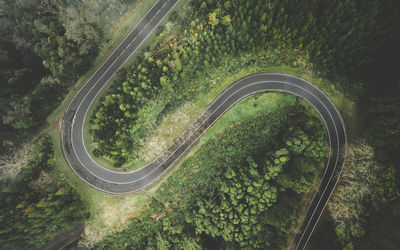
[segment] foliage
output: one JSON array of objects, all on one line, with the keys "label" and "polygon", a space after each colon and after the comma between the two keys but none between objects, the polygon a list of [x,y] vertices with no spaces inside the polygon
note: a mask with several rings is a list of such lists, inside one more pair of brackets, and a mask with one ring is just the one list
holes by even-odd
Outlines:
[{"label": "foliage", "polygon": [[[167,245],[166,249],[174,248],[188,241],[199,247],[206,248],[211,244],[226,248],[245,248],[284,247],[294,219],[301,196],[317,178],[317,167],[324,155],[327,145],[321,132],[322,125],[305,114],[301,107],[292,106],[243,120],[226,129],[207,142],[161,185],[153,198],[158,202],[153,202],[147,210],[137,218],[132,220],[126,230],[112,235],[98,246],[106,248],[126,247],[131,248],[142,248],[154,246],[156,239],[160,239]],[[306,143],[316,147],[305,147]]]},{"label": "foliage", "polygon": [[359,239],[355,239],[353,244],[355,249],[372,249],[376,250],[383,249],[397,249],[400,243],[400,233],[398,221],[400,220],[400,206],[399,197],[398,199],[381,204],[378,210],[373,210],[369,211],[369,215],[364,223],[365,235]]},{"label": "foliage", "polygon": [[31,156],[28,162],[15,177],[2,180],[0,184],[0,198],[2,202],[0,209],[0,241],[2,248],[21,249],[40,247],[44,240],[72,227],[79,223],[87,215],[87,211],[81,202],[78,196],[66,182],[63,175],[52,170],[54,164],[53,151],[50,139],[46,137],[38,142],[32,149]]},{"label": "foliage", "polygon": [[3,118],[3,123],[6,124],[10,124],[14,129],[27,128],[31,127],[33,119],[31,110],[30,109],[30,99],[26,97],[22,98],[24,99],[21,99],[14,101],[10,104],[11,108],[11,109],[7,111],[7,113]]},{"label": "foliage", "polygon": [[[8,139],[15,142],[18,137],[29,135],[29,131],[43,124],[46,117],[63,97],[70,85],[89,69],[93,60],[97,55],[100,44],[107,39],[108,33],[104,33],[109,27],[109,23],[124,12],[128,4],[121,0],[95,1],[84,0],[74,1],[48,0],[16,1],[0,0],[0,117],[2,121],[0,125],[0,136],[2,141]],[[6,149],[4,144],[0,142],[0,150],[1,154]],[[18,134],[17,138],[11,138],[9,134]]]},{"label": "foliage", "polygon": [[[182,23],[182,32],[176,36],[165,36],[166,32],[161,32],[162,39],[128,69],[120,74],[116,85],[103,100],[92,118],[92,134],[97,145],[95,154],[110,157],[118,166],[135,157],[144,139],[154,128],[166,112],[208,90],[212,85],[214,67],[227,64],[230,71],[236,70],[248,64],[261,64],[278,65],[302,55],[315,66],[314,72],[331,75],[340,74],[360,77],[369,65],[374,54],[378,54],[390,43],[397,45],[396,41],[399,37],[399,1],[351,0],[337,2],[325,0],[317,1],[260,1],[256,0],[246,1],[198,1],[192,0],[187,18],[181,13],[173,12],[170,21]],[[115,16],[125,11],[125,2],[121,0],[95,1],[84,0],[74,1],[46,0],[20,1],[0,0],[0,118],[0,151],[7,149],[11,140],[29,134],[30,129],[40,126],[45,117],[75,80],[88,69],[99,48],[99,44],[108,37],[104,30]],[[399,174],[397,154],[399,150],[399,118],[397,67],[395,80],[382,77],[370,81],[381,89],[388,89],[385,93],[378,95],[376,90],[367,91],[368,97],[361,113],[369,115],[363,122],[368,125],[365,131],[380,163],[380,170],[373,173],[374,185],[362,174],[359,178],[347,179],[349,186],[367,182],[360,196],[353,200],[344,193],[341,208],[355,206],[360,209],[352,218],[361,217],[372,222],[352,223],[343,232],[359,232],[361,227],[367,230],[363,239],[377,235],[375,228],[382,228],[382,223],[388,221],[387,217],[399,218],[390,208],[391,203],[397,209],[399,196]],[[309,138],[307,131],[299,130],[271,152],[277,152],[284,148],[290,154],[280,151],[303,177],[299,181],[276,165],[272,154],[247,159],[238,157],[242,166],[270,166],[271,175],[265,173],[275,185],[286,186],[294,196],[304,191],[312,178],[307,158],[317,158],[319,144]],[[371,191],[375,196],[372,202],[377,208],[362,209],[368,205],[361,204],[371,196]],[[235,177],[242,181],[252,177],[251,173],[236,171]],[[375,247],[379,249],[390,248],[391,244],[384,240],[377,240]],[[208,225],[199,231],[212,235],[213,228]],[[368,156],[366,161],[372,163],[362,166],[375,168],[375,160]],[[362,246],[362,240],[347,243],[347,247]],[[192,208],[214,209],[207,202]],[[153,237],[165,244],[165,235],[158,234]],[[385,81],[392,81],[393,85],[388,87],[380,87]],[[199,242],[194,235],[185,242]],[[293,157],[299,157],[304,153],[305,158],[292,162]],[[279,51],[280,57],[276,57],[271,51]],[[165,229],[170,224],[162,219]],[[372,216],[384,217],[381,222]],[[399,231],[392,225],[390,232]],[[272,216],[268,221],[276,225]],[[345,81],[352,89],[355,85]],[[397,66],[397,58],[391,64]],[[255,241],[247,237],[247,243]],[[280,172],[275,178],[273,172]],[[280,204],[279,198],[274,205]],[[358,226],[353,231],[352,225]]]},{"label": "foliage", "polygon": [[366,131],[370,137],[369,139],[373,145],[379,152],[379,160],[387,163],[391,159],[397,159],[398,153],[400,149],[400,85],[400,81],[396,83],[397,79],[388,84],[385,84],[383,92],[378,94],[367,92],[370,94],[367,105],[363,111],[368,110],[368,116],[364,118],[366,123],[367,118],[369,126],[366,127]]},{"label": "foliage", "polygon": [[[146,137],[154,128],[165,113],[172,107],[176,107],[185,100],[190,100],[210,89],[210,81],[202,81],[208,78],[213,68],[227,62],[232,57],[253,57],[252,62],[267,60],[257,55],[268,54],[278,48],[284,58],[295,57],[302,53],[309,54],[309,59],[318,69],[326,73],[351,72],[366,65],[370,59],[365,51],[375,49],[386,43],[385,34],[395,31],[396,27],[386,27],[386,21],[380,19],[382,14],[392,3],[383,5],[377,1],[362,1],[366,8],[359,8],[354,1],[346,1],[340,4],[334,4],[328,1],[319,1],[312,4],[308,1],[252,1],[191,1],[192,8],[187,17],[181,17],[178,22],[184,24],[179,35],[165,37],[147,51],[125,71],[119,74],[110,92],[104,97],[91,118],[92,127],[90,131],[96,147],[93,153],[97,156],[104,156],[114,161],[116,167],[120,166],[136,157]],[[143,108],[155,99],[160,100],[150,113]],[[267,57],[272,66],[280,61]],[[239,65],[230,65],[236,70]],[[161,32],[160,37],[164,37],[165,32]]]},{"label": "foliage", "polygon": [[16,149],[10,150],[10,154],[6,155],[0,157],[0,181],[7,178],[13,178],[18,174],[22,167],[24,167],[32,157],[31,151],[32,149],[32,145],[28,144],[27,144],[18,149],[19,150]]},{"label": "foliage", "polygon": [[[392,166],[384,167],[374,160],[374,150],[364,140],[350,146],[345,166],[339,184],[331,198],[328,204],[328,210],[336,226],[336,233],[343,246],[353,250],[353,245],[358,246],[363,240],[365,234],[370,235],[371,231],[376,231],[370,223],[376,223],[375,215],[382,213],[380,210],[387,210],[387,205],[392,204],[397,205],[400,194],[398,186],[396,182],[396,169]],[[370,218],[369,213],[375,214]],[[391,216],[396,217],[396,212]]]},{"label": "foliage", "polygon": [[374,190],[374,186],[377,181],[378,165],[373,159],[374,152],[372,148],[364,142],[361,141],[356,144],[350,146],[345,166],[339,184],[331,198],[328,204],[328,209],[332,218],[336,225],[336,233],[340,241],[345,245],[351,244],[351,237],[357,238],[360,237],[364,234],[364,230],[361,225],[362,217],[366,209],[365,205],[373,199]]}]

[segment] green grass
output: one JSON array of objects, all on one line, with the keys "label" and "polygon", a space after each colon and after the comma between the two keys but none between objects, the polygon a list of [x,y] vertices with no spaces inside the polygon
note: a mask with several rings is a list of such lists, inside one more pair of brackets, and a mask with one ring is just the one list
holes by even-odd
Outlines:
[{"label": "green grass", "polygon": [[[295,100],[294,96],[286,95],[279,93],[265,93],[248,97],[235,105],[219,120],[211,127],[209,132],[204,135],[201,139],[201,141],[205,141],[209,139],[232,124],[249,117],[255,116],[261,112],[270,111],[282,105],[293,104]],[[151,156],[155,158],[158,154],[157,151],[161,152],[163,150],[180,134],[184,131],[189,124],[202,112],[209,103],[199,99],[200,104],[186,105],[180,110],[171,114],[164,118],[161,124],[156,130],[154,135],[143,150],[148,153],[153,153]],[[130,170],[138,168],[147,163],[150,159],[147,158],[130,166]],[[159,145],[164,145],[164,147],[159,147]]]},{"label": "green grass", "polygon": [[60,137],[57,129],[51,129],[48,134],[51,136],[54,144],[55,166],[57,170],[63,173],[66,177],[67,182],[71,185],[78,194],[90,212],[90,216],[86,222],[86,229],[85,244],[88,246],[103,238],[102,237],[110,232],[121,229],[127,220],[143,209],[145,204],[149,203],[149,198],[139,194],[132,194],[121,196],[111,195],[98,191],[90,186],[78,177],[69,166],[65,160],[61,147]]},{"label": "green grass", "polygon": [[[144,208],[148,198],[135,195],[130,195],[126,196],[127,202],[124,197],[116,196],[111,196],[97,191],[90,187],[76,176],[65,162],[61,151],[59,147],[55,147],[56,151],[57,167],[67,175],[71,185],[78,191],[84,201],[88,204],[91,215],[88,221],[90,230],[100,239],[104,233],[105,227],[112,231],[118,226],[122,225],[123,221],[133,216],[136,212],[126,212],[121,215],[121,210],[114,209],[131,200],[132,204],[129,210],[139,211]],[[198,151],[201,145],[205,143],[211,138],[234,123],[248,117],[253,116],[262,111],[271,110],[286,104],[292,104],[296,101],[294,96],[280,93],[266,93],[255,95],[242,100],[225,114],[202,136],[197,144],[179,161],[174,169],[158,183],[149,188],[149,193],[155,193],[162,180],[168,179],[168,175],[173,174],[185,160]],[[189,119],[184,123],[173,123],[174,117],[179,116],[179,112],[191,114],[194,120],[214,98],[224,89],[237,79],[252,73],[251,69],[249,70],[242,70],[236,75],[226,78],[219,86],[213,89],[206,95],[199,98],[193,103],[184,105],[183,109],[172,113],[166,116],[157,131],[165,129],[165,127],[171,125],[167,121],[180,126],[181,130],[175,129],[173,134],[169,136],[171,141],[192,121]],[[354,111],[351,107],[346,110],[348,102],[339,92],[325,85],[326,83],[318,79],[314,79],[308,75],[287,67],[274,67],[272,68],[266,68],[263,72],[279,72],[292,74],[303,78],[315,84],[325,91],[326,88],[329,95],[337,104],[339,109],[353,119],[354,115]],[[60,145],[59,138],[56,131],[51,131],[53,137],[56,145]],[[316,116],[316,111],[304,101],[301,102]],[[307,206],[308,202],[303,202],[303,208]],[[109,224],[113,229],[109,229]]]},{"label": "green grass", "polygon": [[[140,167],[141,166],[135,167],[130,166],[130,163],[126,163],[121,167],[115,168],[111,159],[101,156],[96,157],[92,153],[95,147],[94,146],[93,139],[89,132],[90,128],[90,124],[89,119],[93,114],[97,106],[99,105],[101,97],[105,96],[110,90],[111,85],[115,84],[115,75],[107,85],[100,93],[89,109],[87,116],[88,119],[85,120],[84,129],[84,139],[85,145],[89,153],[94,160],[101,165],[109,169],[117,171],[121,171],[121,169],[127,169],[132,170]],[[150,46],[157,43],[161,39],[157,34],[157,27],[154,32],[150,35],[130,58],[126,62],[121,68],[127,68],[135,62],[139,56],[143,54]],[[164,36],[169,36],[179,31],[179,26],[175,24],[172,24],[172,27],[165,31]],[[188,0],[183,0],[179,2],[175,8],[176,11],[179,11],[182,5],[188,4]],[[159,25],[159,27],[164,26],[170,22],[169,17],[166,17]]]},{"label": "green grass", "polygon": [[[191,102],[187,102],[175,111],[169,114],[165,115],[161,123],[153,133],[152,135],[148,137],[139,157],[133,162],[124,166],[127,170],[131,170],[139,168],[153,159],[163,151],[178,135],[182,133],[187,126],[196,119],[207,106],[226,88],[234,82],[247,75],[258,72],[273,72],[290,74],[300,77],[313,83],[327,94],[337,106],[341,113],[347,125],[355,123],[354,104],[348,100],[338,91],[333,88],[333,84],[318,78],[313,78],[309,72],[304,72],[287,66],[273,67],[266,67],[264,68],[253,65],[245,69],[241,69],[235,74],[229,74],[225,72],[217,72],[214,74],[216,83],[210,91],[199,96]],[[247,113],[250,115],[261,110],[269,109],[268,105],[273,105],[273,98],[278,102],[283,101],[277,96],[284,96],[279,94],[266,94],[259,97],[263,99],[256,102],[257,108],[252,107],[251,101],[246,105],[237,104],[233,109],[234,115],[229,112],[224,116],[232,117],[227,120],[223,126],[230,124],[235,121],[235,116],[239,117]],[[347,132],[355,130],[352,127],[346,126]],[[294,100],[293,95],[284,95],[290,99]],[[317,112],[310,108],[310,112]],[[112,168],[111,165],[104,165],[107,167]],[[255,100],[251,96],[249,100]]]},{"label": "green grass", "polygon": [[[72,171],[65,162],[62,153],[59,148],[55,151],[58,164],[58,168],[66,174],[71,184],[79,193],[83,199],[88,204],[91,214],[88,223],[90,229],[100,240],[106,229],[112,231],[116,230],[117,226],[123,225],[124,220],[134,216],[135,212],[128,212],[129,210],[138,211],[144,209],[147,199],[140,196],[130,195],[126,196],[128,201],[124,200],[124,197],[112,196],[98,192],[79,179]],[[280,93],[265,93],[255,95],[242,100],[225,114],[202,136],[197,144],[178,162],[176,167],[165,176],[158,184],[154,184],[148,191],[152,193],[156,192],[159,185],[162,181],[168,178],[168,175],[173,174],[185,160],[198,151],[201,145],[205,143],[211,138],[234,123],[248,117],[253,116],[262,111],[270,111],[283,105],[292,104],[296,101],[294,96]],[[242,70],[237,74],[230,77],[224,78],[220,85],[214,88],[207,94],[198,98],[196,102],[188,103],[179,110],[166,116],[157,131],[163,130],[172,125],[179,126],[180,130],[174,127],[173,134],[168,135],[171,141],[184,130],[186,126],[201,113],[204,109],[219,93],[233,82],[253,72],[252,68],[247,70]],[[266,68],[263,72],[289,72],[290,74],[297,75],[314,83],[322,89],[329,88],[324,82],[287,67],[275,67],[273,68]],[[338,105],[339,110],[346,109],[347,100],[340,93],[333,89],[330,89],[328,94]],[[114,210],[122,205],[123,204],[131,201],[131,205],[128,211]],[[183,123],[181,119],[173,119],[177,117],[180,118],[179,112],[183,112],[192,116]],[[305,101],[301,102],[306,106],[311,113],[318,114]],[[55,130],[53,137],[56,145],[60,145],[59,139]],[[354,112],[350,107],[346,112],[352,119],[354,115]],[[307,207],[308,202],[304,201],[300,211]],[[322,170],[326,163],[323,163],[321,168]]]},{"label": "green grass", "polygon": [[[160,125],[148,139],[142,155],[136,161],[125,167],[130,170],[140,167],[155,157],[173,141],[190,123],[194,121],[207,105],[227,87],[235,81],[250,74],[258,72],[275,72],[295,75],[307,80],[316,85],[328,95],[338,107],[345,121],[348,134],[352,135],[357,127],[349,124],[356,124],[354,103],[350,102],[338,91],[333,88],[334,84],[320,78],[314,78],[310,72],[293,68],[289,66],[269,67],[257,65],[252,65],[246,68],[238,69],[236,73],[225,73],[223,69],[214,71],[211,76],[215,83],[208,93],[203,94],[192,101],[186,103],[180,108],[164,117]],[[78,193],[88,207],[91,214],[87,222],[88,228],[85,241],[89,247],[92,242],[100,239],[108,232],[122,229],[125,222],[145,207],[149,199],[143,196],[133,194],[124,196],[112,196],[98,191],[88,185],[79,178],[67,164],[62,153],[58,129],[53,129],[48,133],[53,137],[56,163],[56,168],[65,174],[69,183]],[[248,117],[253,116],[262,111],[271,110],[283,105],[292,104],[295,100],[294,96],[276,93],[264,93],[247,98],[236,105],[211,127],[200,139],[193,149],[180,160],[175,168],[168,175],[173,173],[184,161],[198,150],[202,144],[234,123]],[[54,122],[60,119],[66,107],[78,90],[91,76],[119,43],[134,24],[139,20],[156,0],[147,1],[130,12],[121,22],[119,27],[112,32],[112,40],[104,46],[100,54],[96,59],[91,70],[77,82],[60,105],[48,118],[47,122]],[[157,37],[154,32],[132,58],[127,63],[125,67],[129,66],[145,48],[153,44]],[[85,124],[85,143],[89,151],[92,152],[93,146],[88,132],[89,126]],[[101,165],[111,168],[111,161],[104,158],[95,158]],[[100,98],[97,98],[88,115],[89,118]],[[153,192],[157,191],[158,183],[149,190]],[[162,147],[150,147],[159,141]],[[100,94],[103,95],[107,92],[107,88]],[[311,112],[316,112],[310,107]],[[165,19],[164,23],[169,21]]]},{"label": "green grass", "polygon": [[[86,222],[87,225],[84,245],[90,246],[112,231],[121,230],[121,225],[124,225],[126,221],[137,213],[150,199],[146,197],[138,194],[133,194],[122,196],[115,196],[100,192],[91,187],[79,178],[73,171],[66,162],[62,152],[59,129],[51,128],[44,131],[52,137],[54,146],[55,161],[56,169],[64,174],[68,182],[77,192],[82,200],[88,208],[90,212],[90,216]],[[71,89],[57,109],[47,118],[47,122],[53,123],[61,119],[64,111],[69,103],[77,92],[92,75],[119,44],[131,29],[144,15],[151,7],[156,0],[144,1],[137,4],[123,16],[120,18],[110,31],[112,39],[103,45],[98,57],[96,58],[90,71],[80,78],[76,84]],[[89,145],[87,141],[85,145]]]},{"label": "green grass", "polygon": [[294,96],[281,93],[264,93],[260,94],[257,94],[246,98],[235,105],[210,127],[199,139],[192,149],[185,154],[176,164],[176,165],[159,183],[155,184],[149,188],[149,193],[155,193],[163,180],[165,180],[175,171],[188,159],[198,151],[202,145],[215,136],[222,132],[230,126],[240,121],[250,117],[253,117],[262,112],[270,112],[285,105],[292,105],[296,101]]},{"label": "green grass", "polygon": [[[60,121],[67,106],[77,92],[87,81],[101,65],[105,60],[120,43],[127,34],[152,6],[156,0],[150,0],[137,4],[122,17],[117,22],[110,31],[111,40],[101,45],[100,53],[93,63],[93,68],[78,80],[55,111],[47,118],[47,122],[54,124],[45,129],[42,134],[49,134],[53,140],[55,159],[55,166],[56,170],[62,172],[66,177],[67,182],[74,188],[90,212],[90,216],[87,220],[83,246],[90,247],[96,242],[102,239],[105,235],[115,231],[122,230],[125,223],[129,218],[133,217],[142,210],[149,201],[148,197],[138,194],[132,194],[121,196],[110,195],[96,190],[80,179],[69,166],[64,157],[62,150],[60,138],[60,130],[54,127],[55,123]],[[154,32],[124,67],[128,65],[148,46],[153,43],[157,36]],[[99,95],[104,95],[107,89]],[[86,145],[90,146],[89,142],[85,141]],[[162,24],[169,21],[167,18]],[[97,103],[100,98],[96,98]],[[183,0],[180,4],[187,1]]]},{"label": "green grass", "polygon": [[282,93],[264,93],[251,96],[241,101],[231,108],[221,119],[216,122],[202,138],[201,140],[205,142],[218,134],[233,124],[250,117],[253,117],[262,112],[270,112],[275,109],[281,106],[290,105],[295,104],[295,97],[290,95],[286,95]]},{"label": "green grass", "polygon": [[[281,93],[262,93],[251,96],[239,102],[228,111],[218,120],[201,136],[196,145],[181,158],[176,164],[176,165],[159,183],[152,186],[149,191],[151,193],[155,193],[162,181],[167,179],[169,175],[173,174],[173,172],[180,168],[183,163],[200,150],[201,146],[214,137],[221,133],[230,126],[246,118],[253,117],[262,112],[270,112],[282,106],[295,104],[296,98],[292,95]],[[312,116],[318,117],[322,124],[322,121],[317,113],[307,102],[303,101],[300,104],[306,107],[306,111],[311,113]],[[322,171],[326,165],[324,161],[321,165],[320,170]]]},{"label": "green grass", "polygon": [[116,23],[110,30],[110,35],[111,39],[107,42],[100,45],[101,48],[99,54],[94,61],[91,69],[77,81],[77,82],[71,89],[62,102],[52,114],[47,118],[47,122],[55,122],[61,118],[67,106],[80,88],[83,86],[114,50],[122,41],[123,39],[134,26],[144,15],[151,7],[155,2],[157,0],[149,0],[147,1],[142,1],[133,5],[131,10],[128,10]]},{"label": "green grass", "polygon": [[[348,140],[350,142],[354,139],[356,132],[356,126],[352,125],[356,123],[357,119],[355,106],[354,102],[350,101],[340,92],[334,88],[334,84],[324,79],[313,77],[311,72],[297,69],[289,66],[281,66],[261,68],[257,66],[253,68],[241,69],[235,74],[221,76],[216,78],[222,79],[222,83],[218,83],[216,87],[206,94],[192,103],[188,103],[180,110],[165,116],[163,121],[154,133],[153,138],[159,137],[168,126],[175,126],[173,132],[164,137],[165,140],[170,142],[186,128],[204,109],[218,94],[235,81],[245,76],[258,72],[273,72],[293,75],[306,80],[312,83],[322,90],[333,102],[340,112],[345,123]],[[200,146],[213,136],[220,132],[227,126],[243,118],[256,114],[257,110],[266,110],[275,108],[286,103],[291,103],[295,100],[294,96],[277,93],[258,94],[258,102],[255,96],[247,98],[236,105],[216,122],[199,140],[197,144],[185,155],[180,159],[175,168],[170,171],[163,179],[164,180],[176,170],[180,167],[183,162],[194,154],[199,150]],[[173,117],[179,116],[180,111],[191,116],[189,120],[183,124],[184,119],[174,119],[179,121],[179,125],[169,121],[174,120]],[[306,107],[308,112],[317,117],[319,117],[318,113],[305,101],[301,100],[300,103]],[[146,161],[142,159],[134,165],[132,169],[142,166]],[[149,192],[155,192],[160,184],[154,184]],[[251,107],[252,103],[264,104],[257,106],[261,109],[255,109]],[[298,209],[301,210],[309,203],[304,200],[303,207]],[[325,165],[325,161],[321,166],[322,170]],[[159,155],[154,152],[154,156]],[[145,150],[151,150],[149,147]]]}]

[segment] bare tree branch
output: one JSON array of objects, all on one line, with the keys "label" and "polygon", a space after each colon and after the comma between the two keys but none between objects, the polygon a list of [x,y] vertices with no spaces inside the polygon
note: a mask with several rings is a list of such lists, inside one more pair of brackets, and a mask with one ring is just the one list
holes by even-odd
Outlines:
[{"label": "bare tree branch", "polygon": [[26,165],[29,160],[30,160],[31,156],[30,154],[32,147],[32,146],[27,144],[23,146],[18,150],[16,149],[11,150],[9,154],[1,156],[0,159],[0,181],[1,181],[6,178],[14,178],[19,172],[22,167]]}]

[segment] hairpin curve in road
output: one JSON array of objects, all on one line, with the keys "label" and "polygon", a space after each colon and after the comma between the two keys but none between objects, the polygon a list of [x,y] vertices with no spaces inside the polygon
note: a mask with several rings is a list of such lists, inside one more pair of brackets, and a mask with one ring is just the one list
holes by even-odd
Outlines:
[{"label": "hairpin curve in road", "polygon": [[329,138],[330,154],[324,174],[315,194],[308,208],[300,229],[293,239],[292,248],[297,249],[303,249],[311,235],[336,185],[344,164],[347,145],[344,123],[339,112],[331,101],[322,91],[312,84],[295,76],[273,73],[259,73],[242,78],[225,89],[185,131],[162,153],[153,161],[137,170],[129,172],[112,171],[101,166],[92,159],[85,146],[83,139],[84,123],[89,109],[98,95],[112,77],[140,46],[176,5],[180,0],[158,0],[100,67],[78,92],[70,103],[65,112],[61,131],[62,144],[64,155],[74,172],[89,185],[101,191],[112,194],[127,194],[143,189],[163,177],[166,173],[184,153],[190,149],[207,129],[235,104],[249,95],[265,92],[286,92],[300,97],[307,101],[319,114],[324,122]]}]

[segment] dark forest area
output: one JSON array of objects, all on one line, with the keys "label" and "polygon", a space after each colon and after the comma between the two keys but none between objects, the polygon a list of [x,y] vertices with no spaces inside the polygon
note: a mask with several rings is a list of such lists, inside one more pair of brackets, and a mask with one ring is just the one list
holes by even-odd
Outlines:
[{"label": "dark forest area", "polygon": [[[153,132],[141,119],[146,110],[142,109],[155,98],[161,98],[163,109],[152,114],[156,123],[168,108],[175,108],[208,90],[212,81],[197,82],[192,80],[209,77],[208,72],[226,62],[225,57],[232,61],[232,71],[245,66],[237,62],[247,55],[253,65],[265,60],[273,66],[287,64],[295,57],[300,57],[312,66],[312,77],[327,79],[337,85],[332,86],[355,104],[358,111],[351,142],[343,175],[319,225],[309,243],[309,249],[321,249],[328,245],[333,249],[396,249],[400,244],[400,168],[398,153],[400,149],[400,81],[398,77],[400,52],[400,2],[396,0],[300,0],[235,0],[227,1],[205,0],[191,0],[183,13],[172,12],[170,21],[178,23],[180,28],[175,37],[169,37],[151,46],[130,65],[118,73],[113,84],[98,105],[90,119],[91,125],[90,133],[97,146],[93,151],[94,155],[108,157],[117,168],[137,155],[143,136]],[[58,106],[80,77],[90,70],[104,43],[110,39],[108,31],[114,20],[127,11],[129,0],[96,1],[86,0],[0,0],[0,150],[2,169],[0,182],[1,214],[0,247],[39,247],[43,240],[82,222],[89,213],[74,189],[67,184],[65,177],[54,168],[54,146],[47,136],[37,140],[34,146],[24,144],[34,139],[46,125],[46,118]],[[251,152],[248,137],[241,129],[252,123],[267,123],[268,113],[233,127],[218,135],[225,139],[218,143],[213,141],[196,156],[203,173],[196,181],[203,183],[207,174],[217,177],[208,187],[218,194],[218,198],[209,197],[209,193],[197,193],[205,199],[199,203],[182,191],[178,194],[185,203],[183,208],[174,203],[175,212],[162,208],[155,201],[151,205],[151,212],[167,214],[160,220],[152,220],[149,212],[131,220],[125,231],[107,237],[98,247],[157,246],[206,246],[213,244],[231,248],[249,247],[260,248],[268,243],[273,248],[284,247],[291,223],[279,220],[286,215],[294,220],[298,201],[315,178],[310,170],[296,164],[294,158],[315,164],[323,158],[320,151],[325,147],[320,137],[305,129],[307,123],[295,115],[303,114],[303,110],[292,113],[283,108],[281,113],[297,118],[300,128],[290,134],[281,131],[288,125],[275,121],[282,137],[271,134],[270,153],[266,153],[259,147],[257,152]],[[237,158],[238,164],[225,171],[215,166],[213,171],[204,171],[212,166],[206,153],[214,147]],[[229,152],[229,133],[243,140],[244,152]],[[182,184],[176,176],[161,186],[166,189],[160,192],[169,203],[177,198],[166,191],[173,184]],[[24,167],[14,180],[3,178],[7,171],[16,165]],[[284,169],[289,164],[304,178],[297,183]],[[306,146],[314,145],[309,152],[303,148],[299,154],[290,142],[295,138]],[[249,214],[235,220],[247,220],[246,228],[230,222],[243,210]],[[232,189],[234,194],[229,195],[226,186],[234,186],[233,181],[249,184]],[[204,217],[205,211],[222,216],[219,221]],[[261,217],[270,230],[262,231],[256,223]],[[258,207],[277,202],[268,212]],[[233,202],[251,205],[240,208],[229,206]],[[223,223],[229,228],[224,231],[218,229],[217,222]],[[262,198],[262,188],[269,197],[263,197],[262,205],[254,200]],[[253,200],[240,196],[239,192],[247,192]],[[273,177],[267,171],[283,173]],[[258,175],[262,176],[262,184],[255,181]],[[279,51],[279,58],[274,57],[273,51]],[[195,189],[189,182],[183,182],[190,188]],[[242,156],[246,150],[251,157]],[[184,166],[191,169],[189,160]],[[249,171],[241,171],[242,164]],[[262,238],[262,233],[268,233],[267,238]]]},{"label": "dark forest area", "polygon": [[43,126],[47,117],[61,101],[71,85],[77,81],[79,77],[88,71],[99,50],[101,43],[110,38],[105,32],[109,27],[109,23],[126,11],[127,7],[125,1],[115,0],[94,3],[85,0],[73,1],[49,0],[27,0],[23,1],[1,0],[0,5],[0,139],[0,152],[4,153],[26,141],[37,128]]}]

